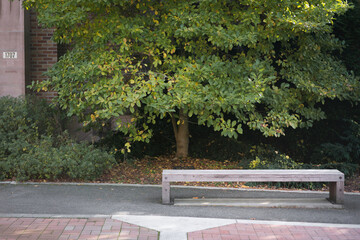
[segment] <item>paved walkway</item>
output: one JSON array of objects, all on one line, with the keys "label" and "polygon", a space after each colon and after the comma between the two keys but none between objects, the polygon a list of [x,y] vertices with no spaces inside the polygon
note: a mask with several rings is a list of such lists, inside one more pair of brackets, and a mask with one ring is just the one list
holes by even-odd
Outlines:
[{"label": "paved walkway", "polygon": [[188,240],[261,240],[360,240],[360,228],[355,229],[339,227],[320,227],[279,225],[257,224],[244,224],[239,223],[198,231],[192,232],[188,234]]},{"label": "paved walkway", "polygon": [[[247,223],[238,222],[231,224],[223,225],[207,229],[189,232],[184,235],[181,229],[178,233],[162,234],[160,235],[158,231],[125,222],[111,218],[44,218],[36,217],[30,218],[20,217],[18,218],[13,217],[9,218],[0,218],[0,240],[52,240],[56,239],[63,240],[74,240],[78,239],[85,240],[98,240],[102,239],[117,240],[155,240],[159,239],[166,240],[186,239],[191,240],[360,240],[360,227],[341,225],[337,227],[333,224],[328,226],[305,226],[298,223],[286,223],[286,225],[266,223],[258,223],[254,221]],[[190,223],[195,220],[201,221],[201,219],[194,219],[188,218]],[[180,218],[179,222],[180,228],[183,223]],[[173,221],[178,221],[175,217]],[[184,226],[184,231],[188,228]]]},{"label": "paved walkway", "polygon": [[[218,239],[237,240],[242,239],[253,240],[360,240],[360,195],[345,194],[345,209],[299,209],[265,208],[211,207],[197,207],[166,205],[161,204],[161,188],[156,186],[96,185],[17,184],[0,184],[0,240],[10,240],[35,239],[39,240],[74,239],[91,239],[132,240],[136,239],[179,240],[213,240]],[[173,188],[174,197],[187,197],[203,195],[211,197],[232,197],[240,195],[244,197],[326,197],[328,193],[302,193],[274,191],[270,192],[236,191],[223,189],[179,188]]]},{"label": "paved walkway", "polygon": [[143,227],[108,218],[91,218],[85,219],[55,218],[0,218],[0,240],[21,240],[25,239],[32,240],[53,240],[57,239],[61,240],[92,239],[90,240],[105,239],[150,240],[157,240],[159,235],[157,231],[148,229]]}]

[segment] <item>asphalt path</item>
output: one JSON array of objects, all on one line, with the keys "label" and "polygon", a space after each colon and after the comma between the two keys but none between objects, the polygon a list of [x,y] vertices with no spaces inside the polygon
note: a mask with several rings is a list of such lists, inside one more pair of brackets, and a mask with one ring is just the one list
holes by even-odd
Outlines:
[{"label": "asphalt path", "polygon": [[[249,208],[210,206],[178,206],[161,204],[161,186],[100,185],[62,184],[14,184],[2,183],[0,187],[0,217],[13,214],[38,215],[123,215],[158,216],[196,217],[207,218],[262,220],[323,223],[354,224],[360,224],[360,194],[345,194],[344,209],[306,209],[284,208]],[[252,198],[284,198],[327,197],[329,193],[307,192],[256,191],[197,188],[171,187],[172,198],[190,198],[194,197],[217,198],[235,197]]]}]

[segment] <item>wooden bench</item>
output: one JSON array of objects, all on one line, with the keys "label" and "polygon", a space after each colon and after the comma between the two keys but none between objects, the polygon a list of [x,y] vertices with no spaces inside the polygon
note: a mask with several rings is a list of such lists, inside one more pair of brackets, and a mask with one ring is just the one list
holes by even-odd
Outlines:
[{"label": "wooden bench", "polygon": [[163,170],[162,177],[162,204],[170,204],[170,183],[173,182],[329,182],[330,195],[329,200],[334,203],[339,204],[343,204],[344,194],[344,174],[337,170],[328,169],[310,170],[289,170],[283,169],[285,170]]}]

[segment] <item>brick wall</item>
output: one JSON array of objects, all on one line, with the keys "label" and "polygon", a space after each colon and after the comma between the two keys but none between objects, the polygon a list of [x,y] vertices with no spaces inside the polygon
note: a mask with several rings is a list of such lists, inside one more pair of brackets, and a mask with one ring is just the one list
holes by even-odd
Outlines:
[{"label": "brick wall", "polygon": [[[30,62],[29,73],[29,79],[30,83],[33,81],[41,81],[47,78],[44,74],[53,64],[57,62],[58,58],[58,54],[64,54],[68,48],[67,46],[61,46],[58,50],[58,45],[51,40],[54,30],[50,29],[43,28],[39,26],[36,18],[36,14],[31,10],[29,18],[29,48],[30,57],[29,62]],[[72,137],[80,141],[91,141],[93,142],[99,140],[99,137],[94,134],[93,131],[86,132],[86,133],[82,131],[82,124],[78,122],[77,118],[73,117],[68,123],[66,127]],[[49,100],[58,94],[55,92],[39,92],[35,94],[42,98]]]},{"label": "brick wall", "polygon": [[[30,51],[30,68],[29,75],[30,73],[29,81],[41,81],[47,78],[43,75],[45,71],[55,63],[57,62],[57,44],[51,40],[53,33],[53,29],[49,29],[43,28],[38,24],[35,13],[31,10],[30,15],[29,45]],[[57,94],[54,92],[40,92],[36,94],[43,98],[50,99]]]}]

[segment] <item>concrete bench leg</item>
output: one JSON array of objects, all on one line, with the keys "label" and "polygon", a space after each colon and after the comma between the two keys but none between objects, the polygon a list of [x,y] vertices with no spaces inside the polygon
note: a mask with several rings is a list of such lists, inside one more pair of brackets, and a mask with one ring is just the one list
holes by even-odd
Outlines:
[{"label": "concrete bench leg", "polygon": [[170,203],[170,182],[164,182],[163,180],[162,185],[162,204],[164,204],[169,205]]},{"label": "concrete bench leg", "polygon": [[343,204],[344,202],[344,181],[340,181],[336,182],[330,182],[329,186],[330,192],[330,201],[331,201],[337,204]]}]

